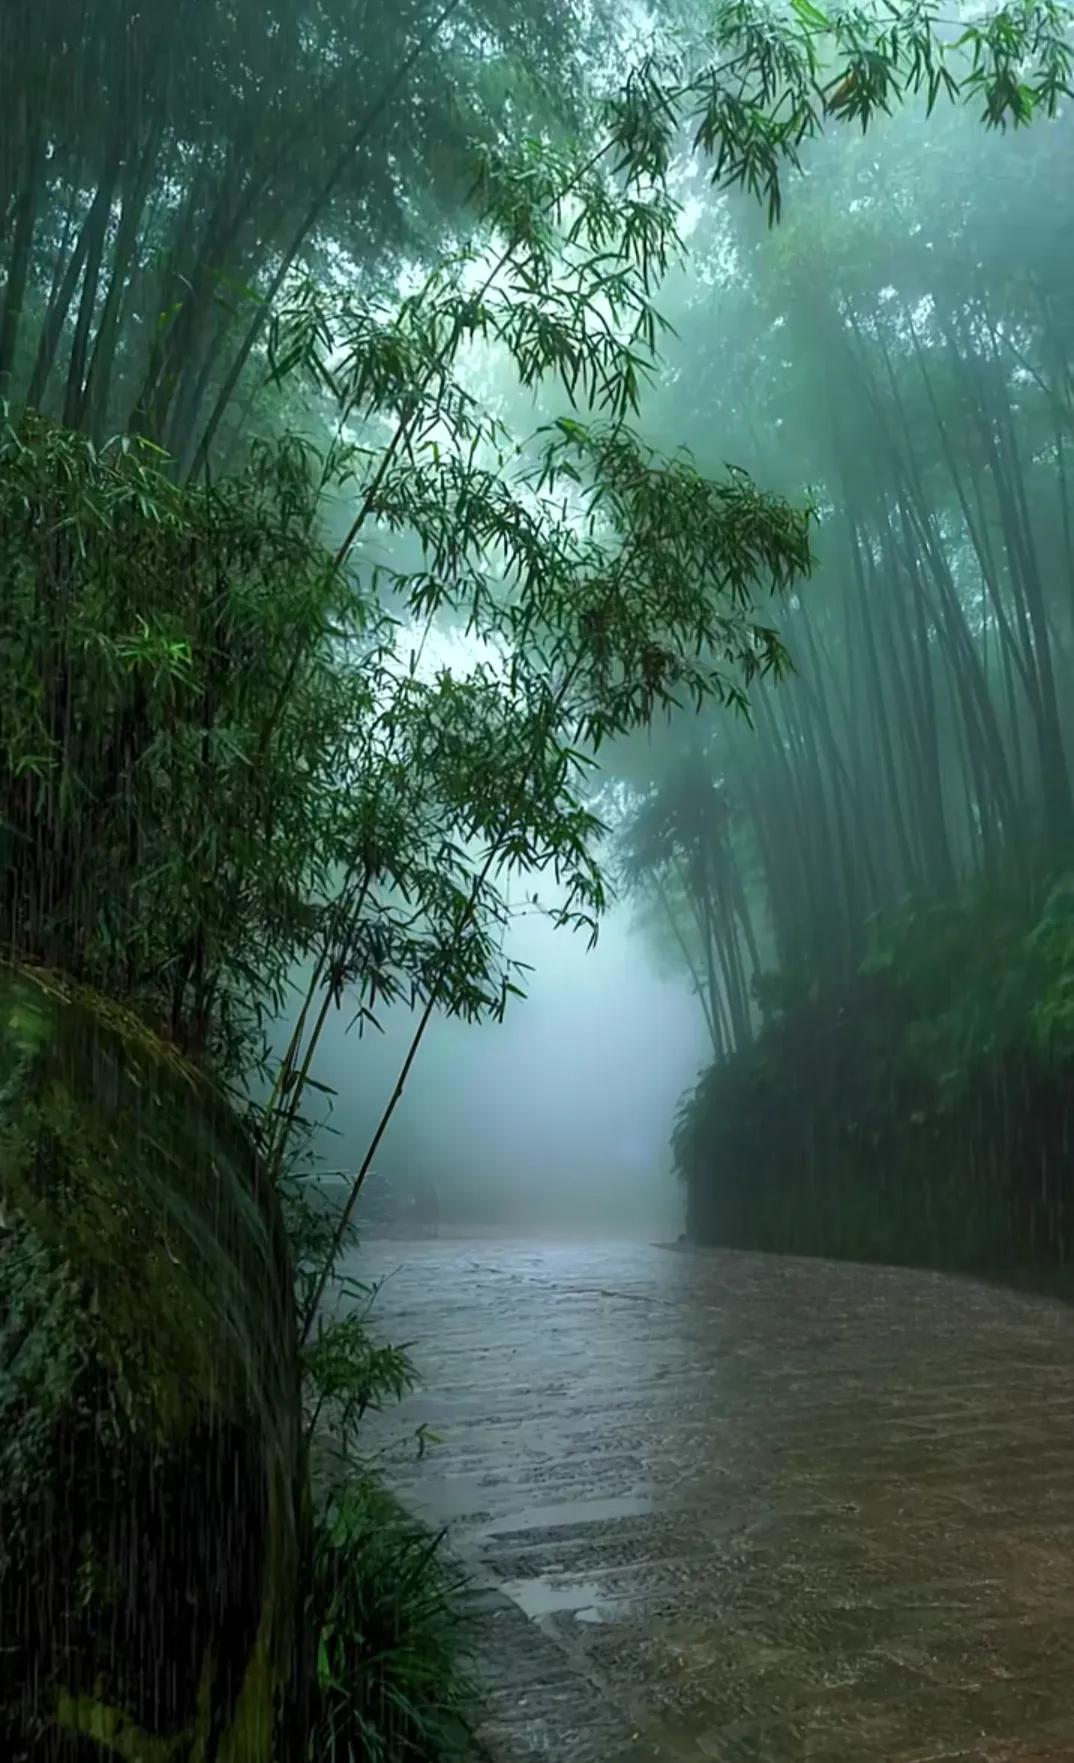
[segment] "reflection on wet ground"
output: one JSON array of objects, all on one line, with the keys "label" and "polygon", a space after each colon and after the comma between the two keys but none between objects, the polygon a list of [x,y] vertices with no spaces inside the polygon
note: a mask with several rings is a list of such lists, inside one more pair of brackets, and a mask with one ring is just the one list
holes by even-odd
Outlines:
[{"label": "reflection on wet ground", "polygon": [[[425,1389],[373,1429],[388,1475],[411,1506],[450,1530],[456,1552],[474,1569],[473,1632],[488,1707],[482,1735],[496,1763],[679,1763],[1074,1763],[1074,1308],[933,1274],[717,1252],[679,1253],[654,1247],[368,1242],[360,1256],[362,1275],[391,1273],[377,1306],[387,1334],[414,1343]],[[441,1440],[418,1461],[411,1436],[423,1420]]]}]

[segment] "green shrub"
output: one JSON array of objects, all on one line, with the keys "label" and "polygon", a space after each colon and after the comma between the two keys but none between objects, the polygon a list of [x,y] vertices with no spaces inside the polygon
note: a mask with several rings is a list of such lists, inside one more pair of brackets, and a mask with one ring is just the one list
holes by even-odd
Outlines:
[{"label": "green shrub", "polygon": [[[406,1346],[381,1343],[370,1321],[379,1286],[344,1276],[337,1280],[337,1313],[318,1312],[301,1353],[307,1428],[310,1436],[315,1511],[310,1627],[316,1646],[316,1672],[309,1723],[308,1763],[423,1763],[450,1763],[469,1754],[465,1710],[472,1693],[461,1664],[463,1639],[454,1600],[466,1581],[443,1558],[441,1539],[407,1517],[399,1504],[362,1465],[362,1422],[368,1412],[400,1399],[414,1386],[416,1374]],[[305,1313],[317,1289],[317,1273],[334,1235],[338,1209],[324,1204],[315,1183],[292,1176],[283,1185],[284,1210],[291,1238],[300,1313]],[[342,1247],[353,1253],[359,1235],[349,1226]],[[420,1454],[431,1435],[419,1426],[415,1444]]]},{"label": "green shrub", "polygon": [[675,1139],[676,1159],[687,1186],[690,1230],[700,1240],[744,1247],[976,1269],[1064,1264],[1074,1256],[1074,906],[1070,877],[1061,876],[1035,900],[1011,891],[917,906],[876,925],[874,947],[857,978],[845,985],[784,992],[754,1044],[708,1070],[681,1108]]},{"label": "green shrub", "polygon": [[[291,971],[316,943],[319,906],[328,890],[343,773],[339,755],[360,722],[370,684],[345,644],[364,645],[368,608],[329,570],[312,534],[315,470],[300,442],[256,447],[244,473],[198,492],[176,488],[157,449],[127,437],[102,447],[31,412],[14,421],[0,402],[0,590],[5,610],[0,647],[0,944],[130,1002],[189,1053],[207,1053],[233,1078],[261,1051],[261,1025],[281,1006]],[[293,681],[296,632],[310,645],[311,662]]]},{"label": "green shrub", "polygon": [[465,1711],[473,1692],[460,1665],[461,1639],[455,1601],[466,1580],[444,1561],[440,1536],[431,1535],[406,1517],[397,1503],[375,1481],[365,1478],[336,1489],[323,1506],[316,1528],[313,1580],[313,1618],[318,1641],[309,1756],[311,1763],[447,1763],[473,1755]]}]

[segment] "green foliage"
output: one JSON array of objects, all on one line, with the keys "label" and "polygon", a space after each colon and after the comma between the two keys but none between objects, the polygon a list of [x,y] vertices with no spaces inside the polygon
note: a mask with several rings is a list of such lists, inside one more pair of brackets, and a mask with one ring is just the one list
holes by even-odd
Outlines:
[{"label": "green foliage", "polygon": [[[606,138],[594,154],[528,138],[514,149],[486,134],[480,151],[475,235],[402,303],[341,291],[338,277],[303,283],[269,316],[276,378],[306,370],[336,405],[338,439],[317,456],[296,442],[256,450],[245,474],[182,496],[169,486],[170,462],[129,441],[100,448],[32,418],[6,431],[4,533],[19,634],[4,659],[15,714],[8,750],[6,933],[149,1005],[184,1042],[239,1064],[262,1010],[279,1007],[285,975],[304,956],[312,965],[311,993],[274,1093],[270,1149],[281,1168],[326,1010],[351,991],[360,1022],[396,998],[473,1017],[501,1011],[515,984],[496,956],[503,909],[495,877],[513,867],[552,868],[567,891],[562,922],[593,925],[605,897],[583,782],[594,750],[683,702],[743,705],[746,687],[783,666],[778,636],[752,612],[756,590],[783,590],[809,567],[808,514],[758,492],[739,470],[710,480],[685,457],[661,458],[624,425],[655,365],[660,322],[650,293],[677,250],[668,178],[676,132],[690,120],[720,179],[769,189],[822,94],[818,18],[772,22],[739,3],[719,9],[710,46],[731,59],[671,80],[650,59],[605,110]],[[151,86],[143,187],[127,192],[135,221],[158,172],[158,151],[183,161],[189,129],[209,136],[232,106],[258,137],[271,105],[273,141],[332,113],[323,86],[340,72],[325,45],[349,40],[345,7],[304,38],[301,9],[284,10],[255,67],[242,37],[196,41],[182,113],[170,88]],[[196,389],[211,383],[205,316],[218,291],[200,267],[153,346],[136,420],[186,453]],[[456,372],[461,348],[476,339],[507,354],[524,389],[559,383],[580,412],[516,444]],[[876,19],[825,21],[836,51],[880,58],[849,71],[912,89],[932,43],[932,15],[922,10],[906,43]],[[420,670],[421,627],[453,617],[498,657],[462,677]],[[345,495],[358,509],[332,564],[313,536],[323,495]],[[91,131],[92,116],[49,83],[37,148],[64,124]],[[43,195],[33,154],[20,174],[11,162],[10,201],[33,224]],[[422,557],[420,568],[363,564],[362,547],[377,534]],[[76,326],[66,418],[81,421],[92,398]],[[219,203],[261,200],[231,178],[227,152],[205,169]],[[314,134],[286,169],[297,190],[310,182],[313,155],[332,152]],[[1003,39],[1045,55],[1035,7]],[[97,264],[92,202],[82,226],[70,187],[72,226]],[[318,77],[293,85],[288,46],[300,43]],[[94,145],[100,201],[111,195],[107,142]],[[46,62],[65,24],[51,13],[38,22]],[[58,188],[79,163],[65,134]],[[773,119],[785,102],[799,119],[789,134]],[[187,217],[196,232],[207,192],[199,191]],[[116,266],[117,290],[135,273],[135,258]]]},{"label": "green foliage", "polygon": [[319,1319],[312,1338],[305,1345],[302,1367],[310,1389],[316,1394],[319,1411],[331,1407],[333,1430],[346,1438],[354,1435],[366,1413],[389,1400],[400,1400],[413,1386],[417,1377],[406,1346],[377,1344],[370,1337],[367,1317],[380,1287],[342,1280],[341,1290],[344,1301],[360,1303],[361,1308],[330,1324]]},{"label": "green foliage", "polygon": [[1074,983],[1070,877],[1064,874],[1035,903],[1018,890],[987,890],[960,902],[906,910],[874,928],[874,945],[858,979],[785,998],[752,1047],[711,1068],[680,1112],[675,1142],[678,1165],[687,1183],[692,1226],[703,1238],[744,1246],[993,1269],[1066,1263],[1071,1255],[1070,1093],[1074,1064],[1071,1005]]},{"label": "green foliage", "polygon": [[431,1537],[406,1518],[394,1501],[372,1482],[352,1481],[332,1496],[318,1524],[314,1566],[313,1616],[319,1637],[316,1688],[313,1703],[308,1763],[450,1763],[472,1756],[465,1716],[473,1694],[462,1667],[457,1600],[467,1581],[443,1560],[440,1537]]},{"label": "green foliage", "polygon": [[[308,945],[329,883],[333,829],[339,818],[337,755],[370,700],[370,674],[358,665],[378,653],[376,612],[326,572],[309,534],[311,484],[300,446],[259,450],[243,476],[197,495],[176,491],[145,444],[118,440],[105,449],[45,421],[29,417],[0,431],[0,522],[5,636],[0,667],[6,710],[0,742],[0,940],[147,1008],[184,1047],[212,1050],[231,1072],[258,1047],[249,1040],[263,1009],[279,1002],[287,971]],[[318,659],[280,702],[296,623],[307,632]]]},{"label": "green foliage", "polygon": [[1066,1071],[1074,1060],[1074,901],[1070,879],[1065,877],[1048,896],[1041,918],[1024,941],[1021,966],[1022,994],[1028,1005],[1029,1040],[1032,1051],[1044,1063]]},{"label": "green foliage", "polygon": [[[325,474],[345,485],[357,511],[335,558],[342,570],[382,537],[417,567],[377,563],[375,583],[417,633],[445,620],[463,628],[479,655],[466,675],[401,670],[382,720],[389,740],[412,739],[411,769],[450,811],[441,872],[449,875],[454,915],[440,929],[440,960],[423,970],[413,997],[423,1005],[415,1048],[433,1007],[464,995],[471,1014],[499,1014],[515,986],[504,972],[492,991],[486,927],[504,922],[498,879],[514,870],[552,871],[564,894],[557,921],[594,930],[607,892],[596,850],[604,828],[586,801],[588,773],[602,744],[683,703],[741,705],[750,684],[783,664],[778,635],[753,610],[758,592],[781,592],[809,567],[809,512],[759,492],[741,471],[707,480],[686,457],[664,458],[646,446],[625,421],[656,362],[658,327],[649,291],[674,245],[674,213],[666,194],[629,165],[615,175],[589,160],[529,143],[485,162],[482,236],[432,274],[399,308],[368,300],[333,301],[311,287],[280,318],[273,345],[292,371],[304,372],[338,399],[340,422],[358,436],[325,459]],[[348,952],[379,877],[365,845],[357,845],[343,865],[339,896],[273,1098],[272,1156],[282,1158],[322,1026],[334,975],[352,976]],[[560,385],[579,411],[515,440],[466,383],[462,345],[475,338],[503,353],[523,387]],[[355,1179],[356,1198],[380,1133]]]},{"label": "green foliage", "polygon": [[800,167],[803,146],[822,137],[827,122],[860,122],[863,132],[881,115],[914,98],[923,97],[930,113],[941,95],[955,104],[983,103],[982,119],[990,128],[1027,123],[1037,111],[1053,117],[1061,97],[1069,93],[1072,61],[1070,7],[1055,0],[1025,0],[968,23],[958,38],[951,38],[938,0],[915,0],[909,5],[878,4],[821,9],[806,0],[793,0],[790,10],[782,13],[758,0],[720,0],[700,67],[678,85],[665,109],[693,130],[694,145],[713,160],[713,182],[741,186],[765,204],[770,223],[781,216],[783,173]]},{"label": "green foliage", "polygon": [[[304,959],[310,985],[262,1123],[270,1171],[283,1173],[327,1012],[349,993],[363,1027],[383,1004],[402,1000],[422,1011],[416,1041],[435,1007],[473,1019],[499,1015],[518,989],[501,954],[505,910],[499,879],[513,870],[551,870],[564,892],[558,921],[594,929],[606,895],[597,849],[603,830],[582,789],[600,744],[685,700],[741,704],[750,682],[781,664],[779,637],[753,614],[754,595],[783,589],[809,566],[808,514],[758,492],[740,471],[710,482],[686,459],[663,460],[626,427],[658,330],[648,288],[665,263],[674,217],[664,191],[643,187],[637,166],[609,179],[552,149],[526,145],[518,178],[505,154],[485,168],[486,233],[503,247],[473,294],[477,248],[457,256],[393,312],[374,300],[303,298],[272,336],[279,371],[307,369],[338,401],[337,439],[320,454],[296,440],[257,449],[240,477],[181,491],[146,443],[122,440],[103,447],[32,415],[7,425],[1,511],[16,632],[4,652],[4,690],[17,707],[5,755],[5,939],[140,1004],[187,1047],[211,1053],[235,1077],[250,1066],[264,1014],[280,1009],[286,976]],[[506,350],[524,387],[551,379],[595,406],[504,453],[504,433],[455,372],[463,339],[481,333]],[[432,620],[455,617],[484,651],[465,674],[421,663]],[[317,518],[327,495],[345,494],[358,509],[334,557],[317,541]],[[365,528],[422,557],[419,569],[363,563]]]},{"label": "green foliage", "polygon": [[[1070,104],[1055,99],[1069,79],[1070,12],[1042,9],[1024,37],[1028,12],[1009,8],[936,46],[923,98],[966,97],[969,110],[941,106],[926,129],[913,111],[881,118],[894,51],[848,66],[861,18],[844,12],[840,67],[823,10],[794,9],[834,71],[828,110],[870,121],[868,142],[834,130],[813,137],[779,233],[768,235],[749,204],[704,203],[693,236],[696,272],[665,292],[675,374],[648,407],[654,433],[689,439],[704,469],[731,453],[771,486],[813,485],[816,563],[807,592],[787,600],[779,624],[795,669],[751,692],[752,731],[715,717],[629,759],[630,884],[699,993],[718,1061],[685,1111],[677,1140],[699,1232],[764,1246],[953,1261],[1066,1255],[1069,956],[1064,920],[1042,909],[1047,877],[1071,862],[1071,532],[1070,257],[1068,247]],[[884,30],[911,47],[927,11],[892,7]],[[701,922],[719,875],[725,891],[714,937]],[[978,129],[985,123],[1039,123],[1004,141]],[[742,966],[751,1009],[741,1010]]]},{"label": "green foliage", "polygon": [[761,1002],[760,949],[745,882],[741,852],[736,845],[734,804],[723,778],[714,775],[712,754],[706,754],[695,739],[686,751],[673,752],[666,770],[644,793],[634,794],[617,831],[623,881],[637,899],[659,909],[663,929],[669,932],[700,1000],[716,1055],[749,1042],[752,1031],[752,998]]},{"label": "green foliage", "polygon": [[[0,436],[0,702],[0,939],[125,1000],[240,1085],[300,963],[310,982],[260,1127],[270,1176],[291,1168],[326,1014],[348,1000],[362,1029],[392,1002],[418,1009],[418,1030],[377,1135],[392,1112],[431,1011],[496,1018],[519,989],[501,952],[506,874],[547,869],[564,890],[559,922],[595,931],[608,891],[589,779],[599,750],[685,708],[765,706],[787,658],[759,600],[788,592],[812,567],[810,510],[759,490],[742,470],[651,447],[634,428],[667,331],[654,292],[680,255],[673,184],[688,135],[721,188],[740,185],[778,217],[784,176],[831,120],[869,123],[907,94],[972,100],[996,126],[1054,110],[1070,74],[1064,10],[1048,2],[1003,9],[946,46],[933,8],[772,12],[741,0],[718,6],[701,41],[644,60],[599,113],[549,100],[551,79],[572,91],[584,29],[563,33],[561,7],[448,4],[370,12],[359,1],[101,10],[15,0],[0,25],[0,223],[7,229],[0,320],[0,391],[16,401]],[[917,1167],[900,1122],[946,1145],[977,1097],[999,1108],[998,1074],[1064,1073],[1071,1011],[1065,920],[1058,911],[991,939],[1022,962],[1001,997],[1013,1028],[995,1041],[999,1002],[967,919],[898,927],[877,971],[835,997],[818,985],[708,1082],[680,1137],[695,1216],[705,1220],[711,1119],[742,1154],[768,1122],[786,1061],[801,1074],[786,1121],[807,1128],[821,1186],[897,1137],[897,1173]],[[434,1550],[364,1485],[332,1493],[318,1531],[314,1610],[320,1648],[312,1759],[446,1756],[460,1734],[448,1594]],[[704,788],[642,804],[637,864],[692,912],[714,1046],[746,1048],[760,958],[745,890],[739,797]],[[350,1313],[326,1318],[320,1302],[350,1221],[295,1224],[308,1426],[328,1430],[349,1457],[362,1416],[412,1383],[407,1349],[378,1345],[368,1322],[374,1290],[345,1288]],[[510,432],[472,388],[480,352],[511,369],[520,397],[562,395],[570,410],[528,436]],[[785,1124],[733,1229],[747,1235],[772,1197],[799,1219]],[[463,204],[462,171],[476,160],[471,237],[440,257],[427,246]],[[471,668],[426,665],[427,640],[451,623],[475,646]],[[311,411],[323,443],[253,443],[259,425]],[[1026,1180],[1016,1196],[1019,1225],[1062,1228]],[[905,520],[924,549],[936,533],[920,503],[884,511],[887,532]],[[433,255],[413,296],[389,295],[398,270]],[[87,1164],[60,1096],[52,1098],[75,1173]],[[956,1012],[935,999],[940,957],[961,988]],[[853,1215],[821,1206],[809,1214],[819,1241],[831,1216],[851,1242]],[[934,1238],[951,1190],[923,1183]],[[329,508],[350,522],[333,551],[323,538]],[[799,923],[783,902],[776,940]],[[1006,1099],[1004,1124],[1031,1144]],[[242,469],[212,475],[217,451]]]},{"label": "green foliage", "polygon": [[[471,1756],[465,1717],[474,1694],[465,1672],[458,1599],[466,1580],[443,1559],[441,1540],[416,1525],[364,1466],[360,1428],[364,1415],[406,1395],[418,1380],[407,1346],[380,1342],[371,1313],[381,1285],[338,1277],[332,1316],[319,1311],[301,1349],[300,1361],[316,1503],[311,1603],[308,1618],[316,1645],[316,1667],[309,1714],[308,1763],[346,1763],[349,1759],[442,1763]],[[317,1298],[322,1270],[332,1260],[337,1221],[334,1209],[310,1197],[308,1181],[292,1175],[283,1184],[284,1211],[295,1261],[299,1316],[307,1315]],[[358,1234],[348,1225],[339,1246],[354,1252]],[[416,1434],[419,1454],[435,1439],[424,1426]]]},{"label": "green foliage", "polygon": [[[0,392],[103,439],[116,428],[147,434],[169,451],[175,472],[201,478],[207,461],[235,463],[254,435],[276,432],[291,413],[266,390],[266,336],[279,307],[309,275],[342,291],[359,280],[387,289],[402,265],[434,256],[446,237],[465,228],[466,191],[475,156],[483,192],[494,183],[513,237],[541,251],[548,143],[602,140],[610,165],[638,180],[660,185],[690,138],[720,186],[743,185],[778,217],[784,176],[831,122],[869,122],[913,94],[977,104],[991,127],[1052,113],[1069,84],[1068,10],[1056,0],[1024,0],[971,23],[954,41],[935,3],[778,10],[754,0],[725,0],[701,19],[673,32],[658,8],[652,52],[637,57],[621,90],[598,100],[611,56],[633,54],[612,8],[560,0],[422,0],[388,9],[377,0],[271,0],[267,7],[198,0],[172,12],[131,13],[113,0],[88,14],[64,0],[10,0],[0,27],[0,219],[7,231],[0,319]],[[552,303],[520,317],[541,355],[566,320]],[[533,136],[534,162],[498,168],[501,143]]]},{"label": "green foliage", "polygon": [[[367,1283],[348,1276],[337,1276],[336,1297],[340,1312],[330,1317],[318,1312],[302,1347],[300,1358],[306,1402],[308,1431],[344,1465],[355,1461],[359,1453],[359,1427],[366,1413],[403,1398],[418,1381],[408,1346],[379,1343],[370,1319],[382,1282]],[[281,1181],[280,1189],[294,1262],[298,1317],[310,1316],[323,1268],[332,1256],[339,1210],[309,1197],[310,1179],[292,1175]],[[349,1223],[340,1237],[336,1252],[358,1250],[358,1231]]]},{"label": "green foliage", "polygon": [[248,1141],[215,1088],[127,1010],[41,970],[0,964],[0,1571],[0,1616],[7,1639],[0,1662],[0,1728],[7,1756],[45,1757],[85,1748],[86,1738],[124,1733],[133,1755],[201,1755],[210,1738],[257,1763],[273,1757],[276,1716],[293,1687],[302,1591],[296,1501],[302,1467],[297,1342],[287,1245],[277,1203]]},{"label": "green foliage", "polygon": [[605,9],[547,0],[408,0],[393,8],[374,0],[268,0],[268,5],[192,0],[180,8],[135,10],[111,0],[86,13],[66,0],[10,0],[0,22],[0,219],[6,225],[5,292],[0,301],[0,393],[29,403],[101,439],[129,425],[167,447],[179,471],[200,474],[206,458],[232,455],[278,414],[263,395],[265,328],[280,289],[314,269],[347,281],[361,275],[389,283],[403,257],[434,249],[465,201],[467,141],[496,139],[505,126],[561,132],[585,116],[589,60],[607,38]]}]

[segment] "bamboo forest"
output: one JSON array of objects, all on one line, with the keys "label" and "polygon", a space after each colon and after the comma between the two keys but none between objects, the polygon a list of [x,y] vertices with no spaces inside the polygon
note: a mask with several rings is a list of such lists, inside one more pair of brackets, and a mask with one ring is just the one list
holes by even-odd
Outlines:
[{"label": "bamboo forest", "polygon": [[1074,124],[1074,5],[1053,0],[0,0],[0,1759],[40,1763],[1074,1763]]}]

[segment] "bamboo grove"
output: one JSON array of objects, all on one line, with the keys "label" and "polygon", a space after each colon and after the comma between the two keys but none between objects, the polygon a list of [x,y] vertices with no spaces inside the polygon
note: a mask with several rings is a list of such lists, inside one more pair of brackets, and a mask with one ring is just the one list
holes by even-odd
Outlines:
[{"label": "bamboo grove", "polygon": [[[452,1587],[365,1476],[359,1479],[363,1417],[403,1393],[413,1372],[405,1350],[378,1347],[366,1326],[373,1289],[345,1280],[351,1218],[433,1018],[496,1023],[522,993],[522,966],[505,949],[511,880],[553,879],[556,925],[594,937],[613,892],[609,834],[618,826],[622,872],[693,977],[715,1062],[681,1116],[677,1147],[698,1235],[775,1247],[982,1260],[1006,1233],[1061,1259],[1069,1239],[1068,1079],[1074,1072],[1071,12],[1060,0],[1015,0],[957,22],[938,0],[821,9],[810,0],[669,0],[630,15],[602,0],[7,0],[0,6],[0,961],[8,978],[5,1175],[13,1364],[36,1305],[17,1209],[48,1186],[68,1249],[57,1257],[74,1379],[42,1333],[3,1398],[67,1480],[45,1481],[27,1456],[25,1487],[44,1496],[28,1562],[0,1559],[0,1589],[33,1617],[8,1651],[0,1723],[14,1756],[96,1742],[102,1730],[173,1754],[233,1754],[226,1715],[212,1698],[247,1682],[253,1757],[452,1755],[465,1695],[445,1624]],[[322,1090],[325,1023],[342,1011],[359,1039],[388,1009],[407,1017],[405,1053],[370,1116],[338,1215],[319,1212],[302,1179],[318,1162],[309,1093]],[[125,1479],[136,1432],[156,1468],[158,1416],[208,1397],[205,1461],[168,1459],[201,1514],[177,1526],[138,1467],[161,1553],[147,1555]],[[108,1560],[126,1531],[151,1604],[130,1604],[134,1570],[101,1574],[102,1611],[120,1610],[140,1660],[108,1671],[139,1702],[130,1720],[94,1663],[119,1619],[96,1614],[78,1501],[90,1489]],[[239,1337],[265,1349],[277,1393],[251,1413],[213,1408]],[[131,1396],[158,1340],[198,1325],[159,1410]],[[234,1148],[235,1218],[271,1222],[249,1255],[224,1237],[216,1117]],[[240,1573],[227,1500],[214,1489],[274,1488],[277,1530],[246,1526]],[[191,1608],[213,1609],[230,1661],[237,1608],[250,1644],[219,1672],[213,1642],[191,1648]],[[33,1576],[81,1614],[54,1658]],[[247,1309],[216,1269],[273,1265],[269,1286],[253,1280]],[[101,1471],[63,1429],[120,1442]],[[331,1487],[309,1478],[319,1439],[335,1441]],[[101,1319],[127,1311],[129,1362]],[[96,1064],[92,1021],[124,1033]],[[50,1513],[68,1512],[60,1575]],[[263,1608],[280,1617],[274,1678]],[[122,1402],[145,1432],[111,1430]],[[180,1238],[195,1284],[175,1285]]]},{"label": "bamboo grove", "polygon": [[1012,139],[971,133],[967,117],[947,114],[926,130],[905,114],[868,139],[826,142],[777,237],[762,238],[746,212],[708,219],[709,285],[676,319],[696,410],[691,435],[703,459],[715,428],[722,456],[740,458],[769,482],[810,482],[817,516],[817,570],[781,620],[795,671],[776,688],[753,693],[753,727],[721,725],[672,744],[642,784],[623,853],[655,929],[691,964],[717,1063],[684,1107],[676,1140],[698,1230],[748,1241],[948,1261],[1068,1254],[1071,1187],[1067,1109],[1074,951],[1067,880],[1071,868],[1074,608],[1071,343],[1070,116]]},{"label": "bamboo grove", "polygon": [[[436,249],[465,195],[469,142],[497,139],[509,114],[516,129],[564,127],[571,113],[555,93],[583,91],[582,65],[603,30],[599,6],[577,16],[569,1],[508,6],[482,0],[405,0],[397,7],[343,0],[316,7],[285,0],[262,7],[195,0],[169,7],[117,0],[89,9],[70,0],[12,1],[0,20],[0,218],[6,255],[0,319],[0,395],[45,411],[96,440],[127,429],[166,449],[181,475],[200,474],[213,452],[231,463],[248,404],[259,399],[258,357],[277,295],[292,275],[313,270],[326,282],[390,279],[406,255]],[[286,422],[277,401],[262,419]]]},{"label": "bamboo grove", "polygon": [[[417,1033],[386,1118],[433,1010],[496,1016],[517,985],[497,955],[506,872],[550,867],[568,890],[562,922],[594,928],[608,895],[591,780],[596,758],[681,704],[741,710],[756,691],[756,747],[724,723],[726,785],[690,860],[714,1045],[744,1045],[757,1018],[756,979],[771,962],[848,973],[870,912],[919,884],[998,862],[1034,809],[1018,778],[1040,777],[1054,840],[1070,811],[1042,539],[1028,540],[1026,450],[989,422],[1010,344],[958,294],[926,323],[915,355],[891,314],[851,310],[852,265],[838,264],[839,300],[820,304],[804,246],[812,189],[841,190],[844,145],[905,103],[939,155],[956,127],[1026,135],[1032,153],[1060,153],[1070,69],[1069,16],[1057,0],[1027,0],[955,27],[933,3],[825,13],[806,0],[779,14],[748,0],[661,12],[628,45],[608,10],[561,1],[429,0],[384,11],[357,0],[153,7],[15,1],[0,26],[2,290],[0,294],[0,508],[5,596],[0,907],[3,941],[142,1003],[182,1044],[244,1080],[262,1026],[302,973],[310,986],[262,1123],[274,1166],[283,1167],[327,1013],[349,1001],[359,1025],[396,999],[418,1010]],[[733,324],[689,368],[722,444],[699,464],[680,453],[690,402],[661,406],[664,307],[683,248],[681,196],[692,180],[714,196],[689,252],[696,285],[713,287],[729,190],[745,202],[738,256],[756,315],[783,298],[787,326],[833,328],[830,369],[863,413],[877,406],[883,473],[870,477],[859,433],[829,423],[826,457],[797,455],[779,430],[780,325],[741,341],[758,381],[728,399]],[[933,336],[941,322],[987,341],[966,363],[1002,477],[1017,574],[978,504],[990,457],[941,495],[942,445],[909,459],[906,433],[951,365]],[[815,532],[825,579],[836,534],[852,564],[845,606],[799,615],[791,592],[811,571]],[[464,675],[421,669],[427,632],[454,622],[490,655]],[[509,429],[467,372],[482,349],[520,400],[549,420]],[[879,692],[838,647],[855,620],[896,667]],[[1047,383],[1051,446],[1067,386],[1032,334],[1016,336]],[[991,559],[981,608],[966,599],[972,532]],[[743,802],[757,800],[754,874],[741,871]],[[864,770],[870,756],[897,780],[887,814]],[[821,466],[833,517],[801,497]],[[940,668],[959,683],[956,709],[938,707]],[[847,733],[858,700],[873,706],[865,740]],[[799,672],[784,688],[782,613]],[[743,451],[741,421],[780,443]],[[973,516],[951,543],[952,493]],[[953,778],[974,778],[971,806],[959,813]],[[607,79],[610,43],[623,48],[622,78]],[[846,252],[865,223],[845,206]],[[835,604],[823,578],[802,606]],[[876,589],[894,568],[903,597]],[[810,394],[810,431],[827,393]],[[1066,475],[1065,436],[1050,476]]]}]

